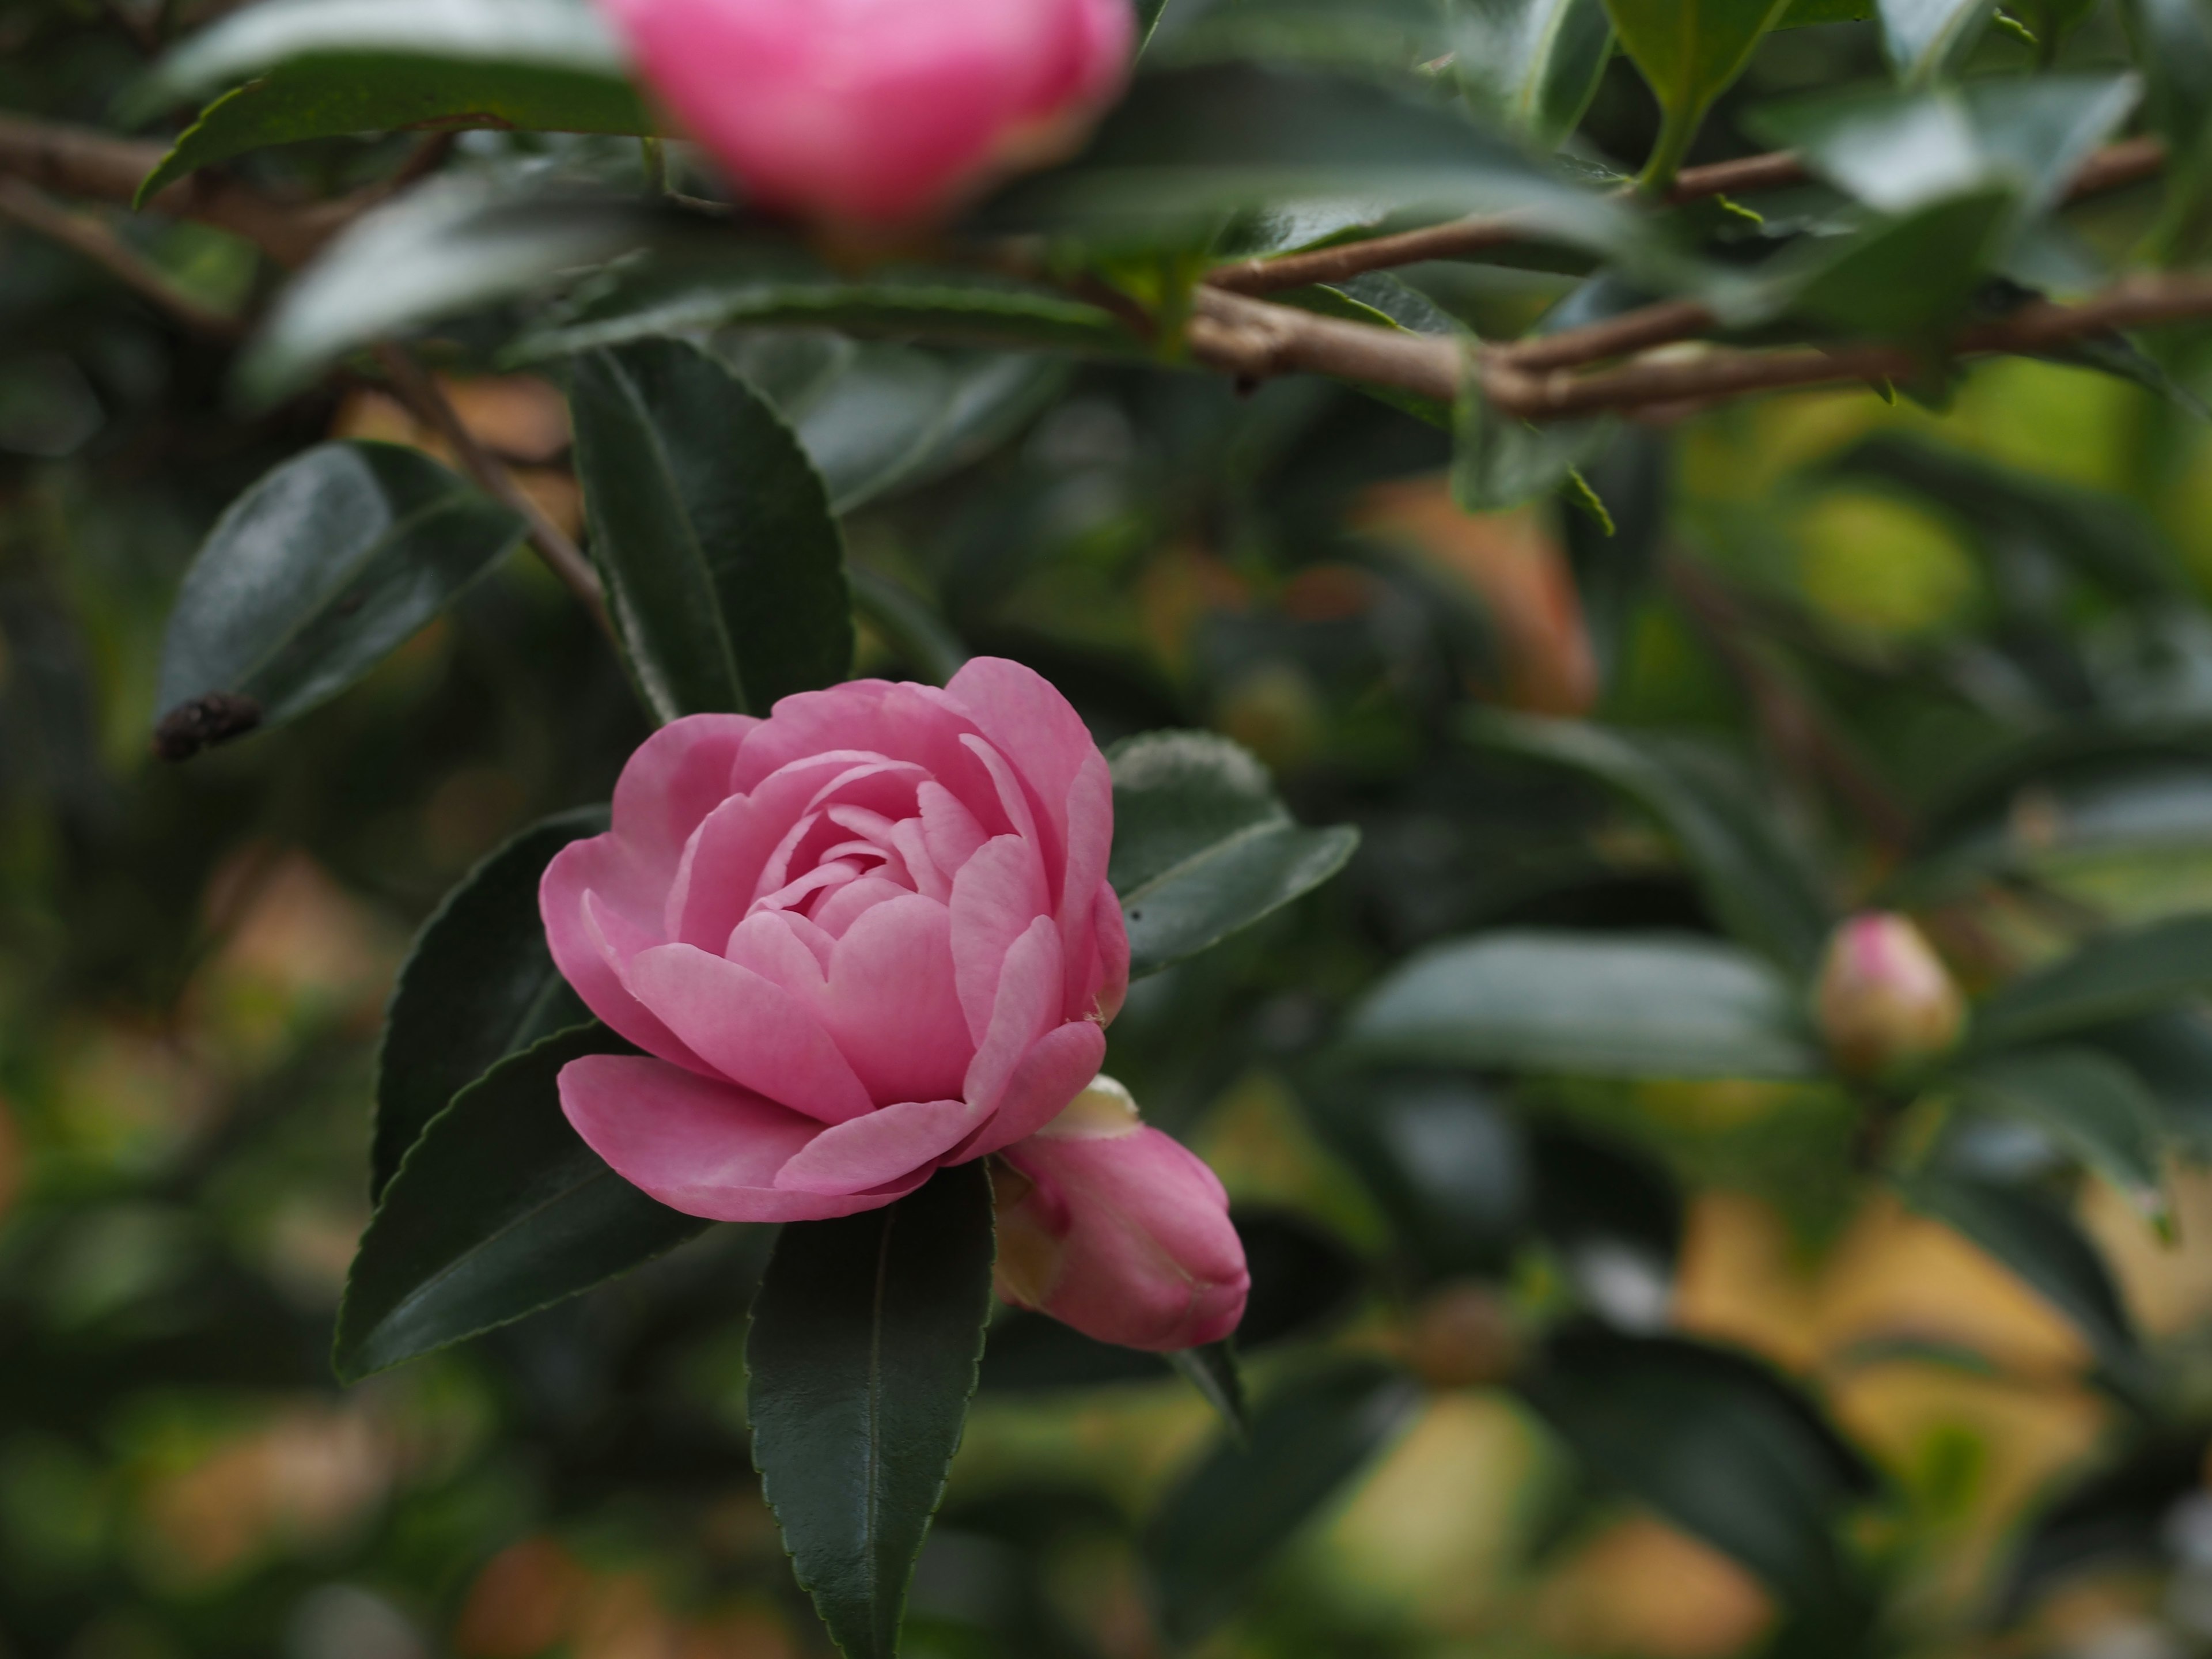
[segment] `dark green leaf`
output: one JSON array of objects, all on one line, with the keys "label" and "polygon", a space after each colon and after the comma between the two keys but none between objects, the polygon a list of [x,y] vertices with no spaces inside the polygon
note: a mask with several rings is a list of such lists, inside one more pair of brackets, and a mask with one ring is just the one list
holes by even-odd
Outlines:
[{"label": "dark green leaf", "polygon": [[2048,1199],[2030,1191],[1981,1179],[1924,1171],[1899,1184],[1903,1196],[1912,1207],[1951,1227],[1996,1258],[2075,1326],[2087,1340],[2108,1379],[2125,1390],[2140,1385],[2143,1359],[2130,1319],[2101,1259],[2068,1214]]},{"label": "dark green leaf", "polygon": [[503,1060],[453,1098],[414,1142],[389,1184],[359,1248],[338,1318],[334,1361],[341,1378],[352,1381],[517,1319],[629,1270],[690,1240],[709,1224],[662,1206],[615,1174],[571,1128],[560,1106],[556,1079],[562,1066],[584,1055],[635,1052],[605,1028],[593,1026],[556,1035]]},{"label": "dark green leaf", "polygon": [[2190,996],[2212,991],[2212,915],[2190,915],[2093,937],[2071,954],[2007,984],[1978,1009],[1971,1040],[1984,1052],[2069,1035],[2088,1027],[2148,1012]]},{"label": "dark green leaf", "polygon": [[1519,1386],[1531,1405],[1595,1472],[1736,1559],[1801,1609],[1848,1608],[1857,1590],[1834,1534],[1844,1510],[1874,1491],[1875,1479],[1867,1464],[1798,1390],[1765,1364],[1731,1351],[1669,1337],[1634,1337],[1585,1327],[1554,1337],[1540,1367]]},{"label": "dark green leaf", "polygon": [[1682,742],[1575,721],[1482,712],[1468,719],[1463,729],[1476,744],[1583,773],[1626,795],[1656,816],[1677,842],[1714,912],[1737,938],[1765,951],[1792,972],[1808,974],[1823,950],[1834,919],[1806,861],[1775,828],[1775,814],[1717,757]]},{"label": "dark green leaf", "polygon": [[1508,930],[1439,945],[1402,963],[1354,1007],[1344,1038],[1358,1055],[1393,1061],[1629,1078],[1790,1078],[1817,1075],[1823,1068],[1788,983],[1762,959],[1729,944],[1688,935],[1578,933]]},{"label": "dark green leaf", "polygon": [[577,471],[586,495],[594,561],[606,580],[610,602],[632,670],[648,706],[663,721],[704,710],[765,714],[778,698],[842,680],[850,666],[853,637],[841,538],[819,479],[787,428],[746,384],[696,348],[679,341],[650,341],[579,356],[570,375]]},{"label": "dark green leaf", "polygon": [[1594,96],[1613,50],[1613,29],[1602,0],[1468,0],[1454,13],[1454,69],[1476,103],[1546,146],[1556,147],[1572,133]]},{"label": "dark green leaf", "polygon": [[1965,59],[1996,9],[1985,0],[1879,0],[1878,7],[1887,52],[1893,71],[1901,81],[1923,82],[1946,75]]},{"label": "dark green leaf", "polygon": [[1255,1414],[1246,1445],[1225,1439],[1170,1493],[1152,1526],[1146,1545],[1167,1630],[1176,1641],[1193,1640],[1225,1616],[1278,1552],[1397,1433],[1419,1401],[1419,1389],[1403,1374],[1370,1361],[1349,1361],[1291,1382],[1269,1396]]},{"label": "dark green leaf", "polygon": [[1691,136],[1716,97],[1736,79],[1759,40],[1780,21],[1790,0],[1605,0],[1622,46],[1652,88],[1668,126],[1678,132],[1676,155],[1686,150]]},{"label": "dark green leaf", "polygon": [[1163,731],[1130,738],[1110,750],[1115,824],[1109,877],[1121,899],[1131,943],[1133,977],[1152,973],[1205,949],[1313,890],[1339,872],[1358,845],[1358,832],[1346,825],[1312,830],[1298,825],[1275,794],[1264,767],[1245,750],[1218,734]]},{"label": "dark green leaf", "polygon": [[252,700],[262,726],[289,720],[358,681],[520,541],[521,520],[417,451],[384,444],[343,441],[309,449],[263,477],[223,514],[187,571],[166,629],[157,702],[166,714],[213,694]]},{"label": "dark green leaf", "polygon": [[914,670],[935,684],[946,684],[972,653],[933,606],[901,583],[866,566],[850,564],[847,573],[856,616],[864,621]]},{"label": "dark green leaf", "polygon": [[1577,471],[1606,447],[1618,423],[1605,416],[1534,423],[1497,411],[1481,394],[1476,374],[1462,376],[1462,391],[1455,423],[1455,450],[1451,477],[1453,497],[1466,512],[1480,514],[1513,507],[1558,490]]},{"label": "dark green leaf", "polygon": [[1620,429],[1609,447],[1580,471],[1613,520],[1610,533],[1584,513],[1565,514],[1565,540],[1593,653],[1608,684],[1621,671],[1633,623],[1649,590],[1669,519],[1670,448],[1666,436],[1646,427],[1632,425]]},{"label": "dark green leaf", "polygon": [[1250,1428],[1243,1382],[1233,1343],[1224,1340],[1200,1347],[1173,1352],[1167,1356],[1178,1372],[1187,1378],[1240,1437],[1248,1437]]},{"label": "dark green leaf", "polygon": [[2175,207],[2185,209],[2204,191],[2205,137],[2212,126],[2212,17],[2197,0],[2121,0],[2119,9],[2129,35],[2136,63],[2148,85],[2146,111],[2152,129],[2165,139],[2182,165],[2169,169],[2168,190]]},{"label": "dark green leaf", "polygon": [[2075,1039],[2112,1054],[2141,1080],[2158,1103],[2165,1129],[2185,1156],[2202,1161],[2212,1157],[2212,1022],[2201,1008],[2170,1009],[2111,1025],[2096,1027],[2077,1033]]},{"label": "dark green leaf", "polygon": [[1996,267],[2018,214],[2020,196],[2009,185],[1967,191],[1929,202],[1893,218],[1880,219],[1852,234],[1802,245],[1802,257],[1784,257],[1771,273],[1774,290],[1792,313],[1856,334],[1895,340],[1934,349],[1960,322],[1985,277]]},{"label": "dark green leaf", "polygon": [[538,903],[539,879],[554,854],[571,841],[607,829],[607,809],[592,806],[548,819],[515,836],[482,861],[447,896],[419,933],[393,991],[380,1050],[371,1169],[371,1200],[380,1195],[425,1127],[459,1091],[502,1059],[558,1031],[588,1023],[592,1016],[559,973],[551,958]]},{"label": "dark green leaf", "polygon": [[1431,101],[1401,94],[1372,81],[1233,63],[1146,76],[1102,126],[1089,150],[1068,167],[1023,181],[985,207],[982,223],[995,230],[1060,230],[1104,240],[1176,246],[1209,240],[1224,215],[1304,201],[1347,198],[1428,216],[1516,210],[1538,232],[1579,246],[1623,246],[1637,233],[1620,209],[1516,146]]},{"label": "dark green leaf", "polygon": [[230,15],[169,54],[131,95],[131,106],[148,113],[231,88],[208,106],[138,188],[140,202],[192,171],[265,145],[374,131],[488,126],[528,130],[639,134],[653,131],[614,41],[591,7],[559,0],[268,0]]},{"label": "dark green leaf", "polygon": [[635,202],[577,191],[519,190],[512,181],[468,176],[435,179],[369,212],[340,234],[285,289],[236,371],[242,392],[253,400],[270,403],[311,381],[331,361],[381,338],[406,336],[464,311],[552,289],[646,244],[655,235],[656,219]]},{"label": "dark green leaf", "polygon": [[1441,8],[1430,0],[1234,0],[1234,4],[1209,3],[1209,0],[1175,0],[1158,31],[1147,66],[1177,66],[1229,60],[1316,64],[1339,69],[1353,64],[1395,73],[1441,57],[1450,50]]},{"label": "dark green leaf", "polygon": [[788,1224],[782,1231],[755,1304],[745,1348],[753,1455],[798,1577],[847,1659],[893,1659],[913,1564],[940,1498],[975,1383],[990,1306],[994,1243],[991,1188],[981,1161],[941,1170],[916,1193],[886,1207],[836,1220]]},{"label": "dark green leaf", "polygon": [[2155,1220],[2166,1215],[2162,1164],[2165,1135],[2158,1105],[2139,1079],[2118,1060],[2091,1048],[2070,1046],[2031,1048],[2002,1054],[1972,1066],[1961,1079],[1966,1103],[1972,1107],[2033,1123],[2113,1183],[2129,1200]]}]

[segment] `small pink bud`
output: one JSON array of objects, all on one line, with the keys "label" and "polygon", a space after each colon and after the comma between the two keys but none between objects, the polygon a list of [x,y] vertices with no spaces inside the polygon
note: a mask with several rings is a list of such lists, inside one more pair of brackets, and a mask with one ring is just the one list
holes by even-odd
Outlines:
[{"label": "small pink bud", "polygon": [[1242,1243],[1228,1217],[1226,1193],[1205,1164],[1170,1136],[1143,1125],[1127,1089],[1102,1074],[1045,1128],[1005,1149],[994,1176],[999,1224],[998,1291],[1011,1304],[1041,1310],[1100,1340],[1153,1351],[1178,1350],[1217,1340],[1235,1330],[1250,1285]]},{"label": "small pink bud", "polygon": [[1040,165],[1073,149],[1123,82],[1133,51],[1134,21],[1128,0],[601,0],[625,35],[645,78],[673,115],[763,204],[845,225],[896,225],[930,217],[1003,173]]},{"label": "small pink bud", "polygon": [[1832,935],[1820,974],[1815,1001],[1820,1029],[1837,1068],[1850,1077],[1872,1079],[1894,1075],[1942,1055],[1956,1043],[1964,1024],[1966,1006],[1955,983],[1917,926],[1901,915],[1876,912],[1851,916]]}]

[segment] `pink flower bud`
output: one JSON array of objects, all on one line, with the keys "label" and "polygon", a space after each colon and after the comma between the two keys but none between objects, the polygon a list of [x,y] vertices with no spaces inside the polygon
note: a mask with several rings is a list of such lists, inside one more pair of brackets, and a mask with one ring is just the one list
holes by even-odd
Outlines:
[{"label": "pink flower bud", "polygon": [[1823,963],[1815,998],[1820,1026],[1837,1067],[1849,1076],[1877,1079],[1908,1070],[1949,1050],[1960,1036],[1966,1012],[1960,991],[1922,933],[1908,918],[1891,913],[1866,913],[1848,919],[1832,936]]},{"label": "pink flower bud", "polygon": [[943,210],[999,173],[1040,164],[1073,149],[1125,77],[1135,27],[1128,0],[604,0],[650,84],[676,118],[763,204],[851,225],[908,222]]},{"label": "pink flower bud", "polygon": [[999,1227],[998,1291],[1003,1300],[1049,1314],[1097,1340],[1140,1349],[1170,1351],[1200,1346],[1229,1335],[1241,1319],[1250,1284],[1242,1243],[1228,1217],[1226,1194],[1207,1166],[1171,1137],[1143,1125],[1127,1089],[1102,1074],[1044,1129],[1003,1150],[1005,1166],[994,1170]]}]

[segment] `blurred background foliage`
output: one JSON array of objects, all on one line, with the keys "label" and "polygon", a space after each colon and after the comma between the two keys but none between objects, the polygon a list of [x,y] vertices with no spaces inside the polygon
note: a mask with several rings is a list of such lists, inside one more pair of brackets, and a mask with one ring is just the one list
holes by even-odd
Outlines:
[{"label": "blurred background foliage", "polygon": [[[1346,876],[1267,926],[1139,986],[1114,1031],[1109,1069],[1212,1161],[1237,1200],[1258,1277],[1244,1346],[1279,1482],[1190,1511],[1221,1454],[1209,1408],[1164,1369],[1006,1321],[916,1585],[908,1650],[933,1659],[1146,1659],[1186,1638],[1211,1659],[1869,1653],[2177,1659],[2212,1644],[2212,1175],[2177,1159],[2167,1243],[2103,1182],[2070,1190],[2158,1375],[2130,1400],[2072,1322],[1985,1254],[1860,1176],[1853,1103],[1831,1082],[1574,1082],[1434,1069],[1347,1081],[1322,1059],[1349,1008],[1407,951],[1494,926],[1721,932],[1702,885],[1654,818],[1578,779],[1468,742],[1472,704],[1695,740],[1751,778],[1757,814],[1816,850],[1834,898],[1865,902],[1918,849],[1906,903],[1976,989],[2095,927],[2212,907],[2212,430],[2168,399],[2085,370],[2014,359],[1977,369],[1941,411],[1855,392],[1774,398],[1624,431],[1589,471],[1614,531],[1562,506],[1474,517],[1451,505],[1445,436],[1344,388],[1087,367],[1037,376],[957,469],[848,520],[854,564],[935,604],[966,648],[1029,661],[1067,690],[1103,741],[1163,725],[1212,726],[1261,755],[1304,821],[1358,823],[1365,842]],[[438,446],[374,390],[337,385],[249,418],[226,399],[227,345],[188,333],[67,249],[13,226],[0,234],[0,1643],[10,1657],[771,1659],[827,1651],[792,1581],[744,1445],[739,1342],[763,1242],[726,1227],[636,1275],[464,1347],[341,1391],[326,1363],[331,1318],[361,1226],[374,1037],[408,934],[473,861],[541,814],[603,798],[647,722],[590,622],[535,563],[513,558],[358,688],[305,720],[173,768],[149,752],[161,629],[184,564],[221,507],[273,464],[328,434]],[[1844,1538],[1872,1600],[1819,1609],[1649,1495],[1741,1476],[1695,1432],[1608,1423],[1626,1468],[1650,1444],[1678,1460],[1640,1485],[1571,1455],[1558,1429],[1578,1407],[1519,1370],[1532,1333],[1568,1306],[1754,1355],[1818,1398],[1869,1468],[1837,1449]],[[91,121],[142,63],[134,0],[10,0],[0,8],[0,105]],[[573,527],[579,516],[561,397],[540,380],[453,380],[464,418]],[[1771,37],[1703,141],[1729,154],[1738,104],[1879,65],[1871,26],[1842,23]],[[210,229],[116,216],[118,233],[219,312],[269,281],[248,249]],[[1570,286],[1542,271],[1455,265],[1411,273],[1440,302],[1494,333],[1523,325]],[[252,160],[266,179],[325,189],[388,169],[404,140],[296,145]],[[1649,97],[1616,60],[1585,131],[1625,157],[1650,142]],[[2076,215],[2081,234],[2124,245],[2151,209],[2124,194]],[[2158,343],[2178,381],[2212,396],[2201,338]],[[2212,1149],[2212,1091],[2180,1092],[2176,1134]],[[908,647],[866,633],[860,672],[920,672]],[[1992,1135],[1989,1167],[2045,1169],[2049,1147]],[[2069,44],[2089,64],[2119,54],[2109,15]]]}]

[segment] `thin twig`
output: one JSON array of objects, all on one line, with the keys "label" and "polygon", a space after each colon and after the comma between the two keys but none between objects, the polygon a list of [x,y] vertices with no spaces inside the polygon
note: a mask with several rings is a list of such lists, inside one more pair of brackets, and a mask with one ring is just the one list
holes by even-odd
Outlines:
[{"label": "thin twig", "polygon": [[87,216],[70,212],[21,179],[0,178],[0,216],[56,241],[103,268],[137,294],[193,331],[215,339],[233,343],[244,335],[241,321],[208,306],[182,289],[161,269],[117,236],[110,228]]},{"label": "thin twig", "polygon": [[446,441],[471,477],[483,489],[523,517],[531,544],[551,571],[588,610],[602,630],[613,636],[603,586],[587,558],[467,428],[436,383],[404,347],[385,342],[375,348],[376,356],[394,393],[405,406]]}]

